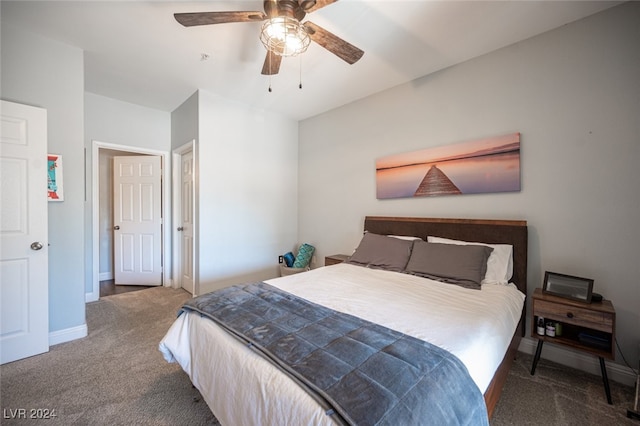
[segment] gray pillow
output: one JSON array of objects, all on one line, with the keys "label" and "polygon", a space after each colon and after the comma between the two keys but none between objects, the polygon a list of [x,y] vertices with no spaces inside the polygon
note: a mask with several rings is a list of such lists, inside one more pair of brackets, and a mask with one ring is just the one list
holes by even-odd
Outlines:
[{"label": "gray pillow", "polygon": [[485,275],[487,267],[487,260],[494,248],[488,246],[429,243],[420,240],[415,242],[413,248],[411,256],[406,267],[406,272],[411,274],[459,285],[468,288],[481,289],[480,284]]},{"label": "gray pillow", "polygon": [[347,262],[362,266],[399,272],[403,271],[409,259],[414,241],[395,238],[367,232],[363,237],[355,252]]}]

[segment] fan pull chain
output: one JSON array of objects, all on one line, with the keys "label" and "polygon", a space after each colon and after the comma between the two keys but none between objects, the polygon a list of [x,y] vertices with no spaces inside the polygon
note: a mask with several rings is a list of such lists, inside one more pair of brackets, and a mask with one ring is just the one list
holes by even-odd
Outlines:
[{"label": "fan pull chain", "polygon": [[299,89],[302,89],[302,57],[303,56],[299,55]]},{"label": "fan pull chain", "polygon": [[267,56],[268,57],[269,65],[269,83],[268,92],[271,93],[272,91],[272,86],[271,88],[272,82],[272,69],[271,62],[272,56],[269,52]]}]

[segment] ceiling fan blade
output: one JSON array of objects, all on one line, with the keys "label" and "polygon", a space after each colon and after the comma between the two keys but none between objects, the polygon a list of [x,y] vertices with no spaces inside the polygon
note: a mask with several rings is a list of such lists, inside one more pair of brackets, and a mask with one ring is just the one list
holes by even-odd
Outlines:
[{"label": "ceiling fan blade", "polygon": [[303,24],[312,40],[348,63],[352,64],[358,61],[363,56],[364,52],[360,49],[340,38],[328,31],[311,22],[308,21]]},{"label": "ceiling fan blade", "polygon": [[263,12],[247,11],[238,11],[236,12],[208,12],[186,13],[175,13],[174,16],[179,23],[186,27],[202,25],[216,24],[238,22],[255,22],[265,20],[266,16]]},{"label": "ceiling fan blade", "polygon": [[276,54],[270,51],[267,51],[261,74],[266,75],[273,75],[278,74],[280,65],[282,58],[282,56]]},{"label": "ceiling fan blade", "polygon": [[302,8],[306,13],[310,13],[314,11],[334,3],[339,0],[300,0],[300,4]]}]

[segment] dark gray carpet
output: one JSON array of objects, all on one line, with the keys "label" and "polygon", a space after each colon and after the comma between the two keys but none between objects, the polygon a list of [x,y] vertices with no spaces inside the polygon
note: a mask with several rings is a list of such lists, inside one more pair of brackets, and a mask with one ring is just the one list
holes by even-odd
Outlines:
[{"label": "dark gray carpet", "polygon": [[51,347],[48,353],[0,366],[1,403],[3,415],[2,424],[30,424],[35,421],[10,419],[10,409],[56,409],[57,418],[50,420],[40,420],[38,424],[85,425],[213,425],[218,424],[197,390],[192,387],[188,377],[177,364],[167,364],[158,349],[158,344],[175,318],[177,310],[190,295],[182,290],[160,287],[107,297],[87,305],[87,322],[89,335],[85,338]]},{"label": "dark gray carpet", "polygon": [[491,426],[518,425],[573,425],[577,426],[594,425],[602,426],[617,425],[631,425],[640,426],[640,421],[628,419],[626,415],[627,409],[632,408],[635,395],[635,388],[610,381],[610,386],[613,405],[607,404],[602,377],[593,375],[542,359],[538,363],[534,377],[530,375],[532,356],[518,352],[518,357],[514,363],[491,421]]},{"label": "dark gray carpet", "polygon": [[[24,424],[101,425],[218,425],[198,391],[192,387],[188,378],[177,365],[166,363],[158,350],[158,344],[173,321],[178,308],[190,297],[185,291],[166,288],[154,288],[104,298],[87,306],[87,323],[90,334],[86,338],[54,346],[48,353],[0,366],[0,402],[3,425]],[[543,360],[539,364],[535,376],[529,376],[531,357],[521,353],[512,370],[491,422],[491,426],[514,425],[640,425],[640,421],[626,419],[626,409],[632,407],[633,388],[610,382],[615,406],[606,404],[601,378]],[[49,409],[55,409],[57,417],[51,420],[8,419],[18,409]]]}]

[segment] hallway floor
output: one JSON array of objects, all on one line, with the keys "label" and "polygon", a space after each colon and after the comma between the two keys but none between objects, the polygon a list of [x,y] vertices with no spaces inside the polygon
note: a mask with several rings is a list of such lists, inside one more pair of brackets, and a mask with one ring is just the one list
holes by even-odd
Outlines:
[{"label": "hallway floor", "polygon": [[135,291],[143,290],[155,287],[155,286],[126,285],[115,285],[115,280],[105,280],[100,282],[100,298],[107,296]]}]

